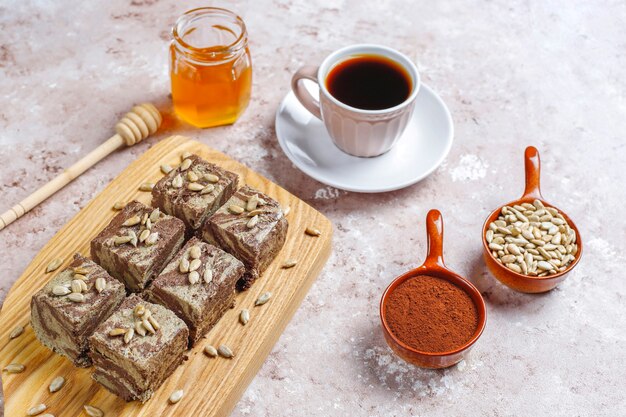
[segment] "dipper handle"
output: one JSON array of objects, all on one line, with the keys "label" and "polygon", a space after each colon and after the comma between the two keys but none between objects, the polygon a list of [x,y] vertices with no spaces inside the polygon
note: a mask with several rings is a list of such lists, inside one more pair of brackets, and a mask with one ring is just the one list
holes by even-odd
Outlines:
[{"label": "dipper handle", "polygon": [[145,103],[134,107],[116,124],[115,129],[117,133],[56,177],[4,213],[0,217],[0,230],[19,218],[83,173],[102,159],[123,145],[131,146],[141,141],[156,132],[162,121],[159,111],[150,103]]},{"label": "dipper handle", "polygon": [[437,266],[445,267],[443,256],[443,221],[441,213],[435,209],[431,209],[428,213],[426,218],[427,238],[428,251],[424,265],[429,268],[433,268]]}]

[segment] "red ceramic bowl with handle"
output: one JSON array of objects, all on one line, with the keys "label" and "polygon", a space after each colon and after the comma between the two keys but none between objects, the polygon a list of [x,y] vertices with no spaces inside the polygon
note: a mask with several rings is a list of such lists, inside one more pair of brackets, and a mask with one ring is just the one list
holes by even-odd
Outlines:
[{"label": "red ceramic bowl with handle", "polygon": [[[470,282],[446,267],[443,258],[443,223],[441,213],[437,210],[430,210],[426,218],[428,245],[428,252],[425,262],[420,266],[396,278],[387,288],[383,294],[380,304],[380,315],[385,339],[393,351],[404,360],[420,367],[429,368],[444,368],[454,365],[464,358],[481,335],[484,329],[486,321],[486,308],[482,296],[476,287]],[[388,304],[390,295],[399,285],[406,281],[424,275],[435,277],[445,280],[464,290],[471,298],[477,310],[478,320],[477,328],[471,338],[464,344],[453,350],[442,352],[422,352],[407,345],[394,335],[389,326],[386,317],[386,308]]]},{"label": "red ceramic bowl with handle", "polygon": [[530,146],[525,149],[525,191],[521,198],[505,205],[509,206],[518,205],[525,203],[532,203],[536,199],[540,200],[546,207],[552,207],[559,211],[576,234],[576,241],[578,248],[575,258],[564,271],[542,277],[528,276],[511,270],[496,260],[489,248],[486,238],[486,233],[489,228],[490,223],[497,219],[500,214],[502,207],[497,208],[487,217],[482,230],[483,257],[490,272],[501,282],[514,290],[526,293],[540,293],[549,291],[557,286],[578,263],[581,257],[583,246],[581,236],[574,222],[569,218],[565,212],[545,201],[540,190],[540,159],[538,151],[535,147]]}]

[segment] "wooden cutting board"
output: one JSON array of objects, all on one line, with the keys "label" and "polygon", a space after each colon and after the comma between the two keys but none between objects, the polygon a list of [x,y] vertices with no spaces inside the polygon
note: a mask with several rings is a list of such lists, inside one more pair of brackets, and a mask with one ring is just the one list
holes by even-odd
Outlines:
[{"label": "wooden cutting board", "polygon": [[[30,407],[43,403],[49,407],[47,411],[58,417],[86,416],[82,405],[89,404],[101,408],[107,417],[120,416],[228,416],[264,361],[324,265],[331,251],[332,225],[328,219],[295,196],[246,167],[224,155],[198,142],[179,136],[173,136],[157,144],[130,165],[51,239],[33,260],[8,293],[0,314],[0,369],[13,362],[24,364],[27,370],[20,374],[2,374],[5,403],[5,417],[24,416]],[[177,165],[183,151],[189,151],[240,175],[241,180],[274,198],[284,207],[291,206],[288,216],[289,228],[285,245],[275,261],[247,292],[238,294],[236,308],[229,310],[207,336],[188,352],[189,359],[175,371],[149,401],[143,405],[137,402],[126,403],[91,380],[91,369],[77,369],[67,360],[53,353],[38,342],[29,323],[31,296],[45,284],[55,273],[45,274],[45,268],[52,259],[62,257],[64,262],[57,272],[69,264],[75,251],[89,256],[89,242],[116,214],[111,208],[115,202],[135,199],[150,205],[151,193],[138,191],[139,185],[145,182],[155,182],[162,177],[159,166],[165,163]],[[235,353],[234,359],[210,358],[201,352],[206,344],[218,345],[223,343],[231,347]],[[64,388],[53,394],[48,393],[49,382],[57,376],[64,376],[67,382]],[[254,307],[254,300],[267,290],[274,294],[265,306]],[[178,389],[184,390],[184,398],[174,406],[168,403],[169,394]],[[248,308],[252,316],[246,327],[237,322],[241,308]],[[12,340],[8,339],[11,332],[17,325],[26,326],[25,333]],[[282,261],[292,258],[299,262],[292,269],[280,269]],[[305,236],[304,229],[311,226],[322,232],[320,237]]]}]

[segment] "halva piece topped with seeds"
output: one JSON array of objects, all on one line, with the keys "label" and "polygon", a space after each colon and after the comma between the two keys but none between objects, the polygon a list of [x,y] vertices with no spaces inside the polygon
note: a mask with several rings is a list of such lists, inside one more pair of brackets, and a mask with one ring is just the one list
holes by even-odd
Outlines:
[{"label": "halva piece topped with seeds", "polygon": [[200,158],[196,155],[186,155],[178,168],[172,170],[158,182],[152,191],[153,200],[152,204],[167,213],[182,219],[187,227],[192,230],[196,230],[200,228],[207,218],[226,202],[235,191],[238,184],[238,176],[234,173],[225,170]]},{"label": "halva piece topped with seeds", "polygon": [[89,353],[95,368],[93,379],[115,394],[128,401],[137,400],[143,402],[147,401],[169,375],[182,363],[188,340],[188,329],[184,322],[171,311],[160,305],[147,302],[136,295],[130,295],[108,319],[99,326],[89,340],[91,348]]},{"label": "halva piece topped with seeds", "polygon": [[194,237],[178,253],[159,276],[155,279],[147,291],[148,300],[164,305],[176,313],[186,323],[190,330],[190,344],[192,345],[208,332],[234,302],[236,282],[241,278],[245,271],[244,265],[231,255],[217,248]]},{"label": "halva piece topped with seeds", "polygon": [[91,254],[94,260],[104,268],[114,277],[123,282],[128,290],[134,292],[142,291],[149,282],[160,273],[163,268],[182,245],[184,237],[185,226],[181,220],[163,213],[158,209],[150,208],[139,202],[134,201],[129,203],[112,219],[110,223],[91,243]]},{"label": "halva piece topped with seeds", "polygon": [[31,322],[36,336],[42,344],[57,353],[69,358],[76,366],[85,367],[91,364],[87,355],[88,349],[88,338],[102,321],[106,319],[123,300],[125,296],[124,286],[120,282],[113,278],[102,268],[90,260],[76,254],[70,266],[56,275],[39,291],[31,299]]},{"label": "halva piece topped with seeds", "polygon": [[227,251],[243,262],[247,269],[246,275],[238,282],[238,288],[242,290],[249,288],[254,281],[269,265],[276,256],[284,244],[288,227],[287,221],[278,202],[264,194],[248,186],[244,186],[240,189],[219,209],[206,222],[202,230],[202,238],[207,241]]}]

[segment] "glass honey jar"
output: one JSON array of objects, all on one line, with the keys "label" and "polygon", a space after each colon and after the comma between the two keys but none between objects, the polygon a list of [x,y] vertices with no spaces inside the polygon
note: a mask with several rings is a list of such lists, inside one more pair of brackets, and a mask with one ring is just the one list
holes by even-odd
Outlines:
[{"label": "glass honey jar", "polygon": [[251,95],[252,69],[246,27],[242,19],[233,12],[219,8],[206,7],[191,10],[182,15],[177,21],[172,31],[173,39],[170,46],[170,70],[172,98],[175,112],[183,120],[197,127],[209,127],[234,123],[247,107]]}]

